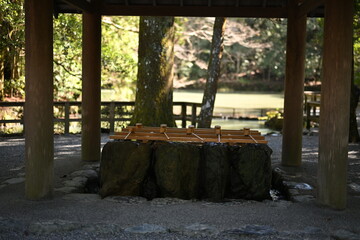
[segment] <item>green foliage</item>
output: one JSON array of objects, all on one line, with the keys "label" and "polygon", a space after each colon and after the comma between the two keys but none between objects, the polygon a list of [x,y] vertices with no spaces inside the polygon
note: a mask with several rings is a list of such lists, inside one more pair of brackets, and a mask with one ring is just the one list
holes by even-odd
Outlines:
[{"label": "green foliage", "polygon": [[[258,81],[262,81],[261,85],[265,86],[264,82],[280,82],[284,79],[285,73],[287,25],[287,19],[260,19],[250,18],[246,19],[236,18],[229,18],[226,26],[224,55],[222,61],[222,75],[219,84],[231,86],[231,88],[236,88],[236,86],[243,86],[251,82],[256,85]],[[213,18],[186,18],[181,26],[183,40],[177,42],[176,63],[176,80],[180,81],[184,79],[191,80],[197,80],[206,77],[206,69],[210,54],[209,49],[210,49]],[[306,78],[308,81],[313,80],[319,80],[320,74],[322,43],[322,22],[318,19],[308,19],[307,32]]]},{"label": "green foliage", "polygon": [[138,57],[137,53],[138,45],[139,17],[122,17],[119,16],[115,17],[103,17],[102,22],[102,65],[103,69],[102,74],[102,87],[108,89],[115,89],[115,95],[111,98],[118,100],[134,100],[135,90],[135,84],[137,76],[137,67]]},{"label": "green foliage", "polygon": [[0,35],[0,49],[12,47],[24,48],[24,15],[23,4],[22,6],[23,0],[11,0],[13,1],[5,0],[0,0],[0,16],[1,30]]},{"label": "green foliage", "polygon": [[21,97],[24,93],[24,77],[21,77],[24,73],[24,18],[23,1],[19,0],[0,0],[0,102],[5,96],[14,97]]},{"label": "green foliage", "polygon": [[306,45],[305,68],[305,81],[319,81],[320,79],[321,69],[322,65],[323,35],[324,19],[308,18],[307,23],[307,36]]},{"label": "green foliage", "polygon": [[[107,100],[133,100],[137,68],[138,25],[138,17],[103,17],[102,22],[102,89],[113,89],[116,93]],[[61,14],[54,21],[54,98],[58,100],[77,100],[81,93],[81,80],[82,34],[82,22],[81,15]]]},{"label": "green foliage", "polygon": [[248,62],[252,62],[252,65],[256,68],[261,68],[259,69],[253,69],[253,72],[261,74],[264,80],[271,81],[271,79],[278,80],[283,80],[285,71],[286,49],[286,38],[287,20],[283,19],[247,19],[246,22],[251,27],[260,31],[248,40],[251,41],[257,42],[263,45],[263,48],[254,48],[255,53],[253,59],[248,59]]},{"label": "green foliage", "polygon": [[53,22],[54,32],[54,41],[53,45],[54,51],[54,100],[77,100],[81,93],[81,70],[82,48],[82,26],[81,15],[60,14],[56,20],[55,18]]},{"label": "green foliage", "polygon": [[354,29],[353,47],[354,55],[354,81],[356,85],[360,86],[360,0],[356,0],[355,3],[354,23],[353,25]]},{"label": "green foliage", "polygon": [[277,111],[270,111],[266,113],[267,117],[265,118],[267,118],[265,122],[265,126],[269,128],[277,131],[281,131],[283,127],[283,114],[281,111],[275,110]]},{"label": "green foliage", "polygon": [[[250,84],[262,86],[282,86],[281,82],[284,78],[286,39],[286,19],[252,19],[228,18],[225,36],[225,46],[221,69],[220,86],[235,89]],[[102,89],[110,89],[115,93],[107,100],[134,100],[135,90],[135,84],[137,77],[137,58],[139,17],[113,17],[103,16],[102,22]],[[25,84],[24,69],[24,17],[23,0],[0,0],[0,101],[5,96],[14,96],[23,97]],[[54,22],[54,100],[78,100],[81,93],[81,48],[82,24],[81,15],[71,14],[60,14]],[[175,18],[176,33],[175,38],[175,82],[184,82],[184,86],[191,84],[196,87],[202,86],[207,73],[207,68],[210,52],[213,18]],[[307,23],[306,76],[306,81],[320,80],[323,33],[323,19],[309,18]],[[354,33],[354,69],[355,83],[360,85],[360,0],[355,0]]]}]

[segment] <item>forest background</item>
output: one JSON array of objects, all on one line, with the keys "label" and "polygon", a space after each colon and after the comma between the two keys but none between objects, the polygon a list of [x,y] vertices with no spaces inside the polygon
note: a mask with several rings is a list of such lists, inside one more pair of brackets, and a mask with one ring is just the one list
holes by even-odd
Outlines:
[{"label": "forest background", "polygon": [[[224,52],[221,64],[221,72],[219,82],[219,91],[250,91],[281,92],[284,87],[286,46],[286,31],[287,19],[228,18],[225,31]],[[135,92],[137,76],[139,17],[113,17],[103,16],[102,21],[102,89],[112,89],[114,101],[135,100]],[[214,18],[175,18],[176,31],[175,44],[174,88],[203,89],[206,79],[208,62],[210,54],[211,42]],[[24,12],[22,0],[0,0],[0,100],[19,99],[24,99],[24,88],[25,84],[24,69],[24,57],[25,53],[24,44]],[[54,18],[54,100],[81,100],[81,82],[82,20],[81,15],[69,14],[60,14]],[[307,24],[307,39],[305,85],[317,85],[321,80],[323,19],[309,18]],[[358,85],[360,81],[360,41],[357,28],[359,20],[355,18],[354,22],[355,30],[354,45],[355,81]]]}]

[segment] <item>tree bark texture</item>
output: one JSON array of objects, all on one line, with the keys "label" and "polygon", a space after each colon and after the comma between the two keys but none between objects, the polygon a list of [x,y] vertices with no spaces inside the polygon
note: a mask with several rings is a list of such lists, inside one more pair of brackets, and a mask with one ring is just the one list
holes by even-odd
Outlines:
[{"label": "tree bark texture", "polygon": [[211,125],[212,118],[214,107],[215,99],[217,91],[217,85],[220,74],[220,66],[223,50],[224,31],[225,27],[226,18],[222,17],[216,17],[214,22],[212,42],[210,58],[208,68],[208,75],[205,87],[202,104],[201,111],[199,116],[198,127],[201,128],[209,128]]},{"label": "tree bark texture", "polygon": [[360,142],[360,138],[358,128],[357,120],[356,115],[356,111],[359,100],[360,94],[360,90],[354,83],[354,61],[353,59],[352,66],[352,76],[351,87],[350,104],[350,108],[349,137],[349,142],[353,143],[358,142]]},{"label": "tree bark texture", "polygon": [[[0,101],[3,101],[4,99],[4,73],[3,75],[4,69],[4,65],[3,61],[0,61]],[[0,52],[0,56],[1,58],[1,54]]]},{"label": "tree bark texture", "polygon": [[131,124],[142,123],[146,126],[160,126],[160,124],[166,124],[170,127],[176,126],[173,116],[173,75],[174,53],[174,38],[175,34],[174,23],[174,17],[140,17],[139,43],[138,58],[138,74],[136,96],[134,113]]}]

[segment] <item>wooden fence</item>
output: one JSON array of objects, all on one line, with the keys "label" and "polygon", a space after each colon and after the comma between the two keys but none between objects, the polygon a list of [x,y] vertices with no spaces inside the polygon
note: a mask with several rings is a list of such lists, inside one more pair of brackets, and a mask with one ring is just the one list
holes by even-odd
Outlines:
[{"label": "wooden fence", "polygon": [[[109,128],[110,132],[115,132],[115,124],[118,122],[125,122],[129,123],[131,119],[135,102],[105,101],[107,102],[101,102],[101,122],[109,122]],[[81,102],[71,101],[66,102],[54,102],[54,123],[64,123],[64,133],[69,133],[71,122],[81,122]],[[181,120],[181,127],[185,129],[188,120],[191,124],[196,126],[198,110],[201,106],[201,103],[181,102],[173,102],[174,109],[173,110],[175,120]],[[306,123],[306,128],[310,130],[311,122],[319,122],[320,110],[320,92],[310,91],[304,91],[304,116]],[[23,118],[24,102],[0,102],[0,108],[4,109],[9,108],[20,108],[20,113],[18,118],[10,119],[0,119],[0,124],[17,123],[23,124]],[[228,108],[232,111],[221,116],[237,118],[238,117],[235,111],[240,111],[237,109],[232,109]],[[260,116],[264,115],[268,109],[259,109]],[[74,106],[77,110],[73,110]],[[215,117],[221,117],[220,116],[213,116]]]},{"label": "wooden fence", "polygon": [[[108,122],[110,126],[110,132],[114,132],[116,122],[130,122],[135,104],[134,102],[128,102],[113,101],[109,102],[101,102],[101,122]],[[81,122],[81,102],[70,101],[68,102],[54,102],[54,123],[64,123],[64,133],[69,133],[70,125],[71,122]],[[192,125],[196,125],[198,108],[202,107],[200,103],[182,102],[173,102],[174,110],[174,116],[175,120],[181,120],[181,125],[184,129],[187,125],[187,121],[190,121]],[[0,108],[9,108],[20,107],[20,116],[15,119],[0,119],[0,124],[17,123],[24,124],[23,120],[24,102],[0,102]],[[78,109],[74,111],[73,106]]]},{"label": "wooden fence", "polygon": [[306,128],[309,130],[311,127],[311,122],[314,122],[319,123],[320,113],[320,96],[321,98],[320,92],[316,91],[305,91],[304,94],[304,113],[306,124]]}]

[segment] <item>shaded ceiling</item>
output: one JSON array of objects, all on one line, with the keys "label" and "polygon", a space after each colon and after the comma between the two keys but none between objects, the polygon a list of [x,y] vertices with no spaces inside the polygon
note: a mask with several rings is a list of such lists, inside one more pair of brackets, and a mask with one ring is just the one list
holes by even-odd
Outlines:
[{"label": "shaded ceiling", "polygon": [[[96,12],[102,15],[146,16],[203,16],[214,17],[218,16],[231,17],[245,17],[268,18],[287,18],[288,14],[288,6],[291,0],[95,0],[54,0],[54,10],[55,14],[62,13],[80,13],[84,11],[89,12]],[[298,0],[299,14],[307,14],[308,17],[324,17],[324,0]]]}]

